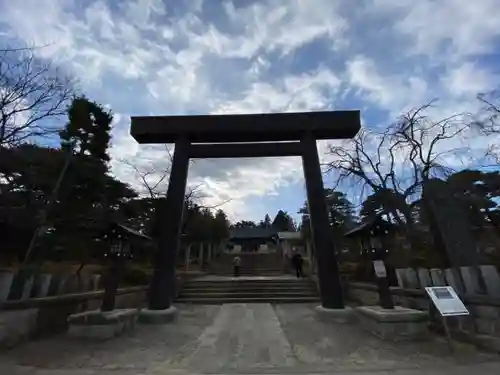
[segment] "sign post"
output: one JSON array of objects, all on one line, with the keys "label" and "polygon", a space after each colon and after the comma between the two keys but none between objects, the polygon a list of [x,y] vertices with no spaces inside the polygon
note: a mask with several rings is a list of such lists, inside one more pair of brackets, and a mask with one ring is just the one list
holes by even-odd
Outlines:
[{"label": "sign post", "polygon": [[462,316],[470,314],[463,302],[460,299],[454,290],[452,286],[442,286],[440,287],[426,287],[425,289],[430,298],[442,317],[443,323],[451,352],[454,352],[450,333],[446,318],[450,316]]}]

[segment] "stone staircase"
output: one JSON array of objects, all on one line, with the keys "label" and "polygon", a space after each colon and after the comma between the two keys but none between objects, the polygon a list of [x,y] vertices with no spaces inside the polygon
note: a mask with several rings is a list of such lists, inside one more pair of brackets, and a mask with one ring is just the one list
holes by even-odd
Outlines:
[{"label": "stone staircase", "polygon": [[314,302],[319,301],[319,295],[315,284],[310,278],[296,279],[289,277],[243,277],[238,278],[215,276],[208,276],[204,278],[189,280],[184,284],[176,302],[181,303],[208,304],[239,303],[295,303]]},{"label": "stone staircase", "polygon": [[[240,276],[273,276],[282,275],[284,272],[283,260],[280,253],[270,253],[266,254],[258,253],[240,253],[239,255],[241,259],[240,272]],[[222,253],[218,258],[212,260],[207,273],[214,275],[229,276],[233,276],[233,261],[235,254]]]}]

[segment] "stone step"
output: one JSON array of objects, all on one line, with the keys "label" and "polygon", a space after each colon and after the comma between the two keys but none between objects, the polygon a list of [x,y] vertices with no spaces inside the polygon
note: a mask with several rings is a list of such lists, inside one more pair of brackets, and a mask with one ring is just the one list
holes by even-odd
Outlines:
[{"label": "stone step", "polygon": [[[239,277],[252,277],[250,276],[256,277],[260,276],[262,277],[281,276],[284,274],[282,273],[258,273],[247,272],[243,273],[240,273]],[[210,272],[207,274],[217,276],[234,277],[234,275],[231,271],[226,273],[222,272],[218,273]]]},{"label": "stone step", "polygon": [[[278,273],[282,274],[284,273],[283,268],[240,268],[240,273],[248,272],[257,273]],[[233,267],[229,267],[225,268],[209,268],[210,273],[233,273],[234,271]]]},{"label": "stone step", "polygon": [[[278,273],[282,274],[284,273],[283,268],[275,269],[270,269],[254,268],[256,269],[248,268],[243,268],[245,269],[240,269],[240,273],[248,272],[257,273]],[[208,268],[211,273],[221,272],[226,273],[233,273],[234,271],[233,267],[229,267],[227,268],[222,269],[218,269]]]},{"label": "stone step", "polygon": [[255,278],[257,277],[247,278],[244,277],[236,278],[231,277],[227,278],[219,278],[207,278],[193,279],[186,282],[192,284],[236,284],[236,285],[251,284],[263,285],[270,284],[277,285],[304,284],[308,284],[314,282],[310,279],[306,278],[296,278],[292,277],[286,278]]},{"label": "stone step", "polygon": [[272,287],[268,288],[256,287],[249,288],[249,287],[242,288],[220,287],[205,287],[201,286],[193,287],[190,286],[182,288],[183,291],[196,292],[200,293],[207,292],[213,292],[211,293],[220,292],[224,293],[227,292],[235,292],[239,291],[244,292],[252,292],[257,291],[270,292],[274,291],[279,292],[283,291],[300,292],[304,292],[306,293],[317,289],[312,286],[305,286],[283,287]]},{"label": "stone step", "polygon": [[206,277],[187,281],[182,290],[177,301],[179,302],[208,304],[248,302],[292,303],[319,301],[319,297],[315,283],[309,279],[298,279],[291,277],[247,278],[243,277],[239,278],[222,278],[206,276]]},{"label": "stone step", "polygon": [[205,298],[207,297],[200,298],[178,298],[175,303],[205,304],[213,304],[236,303],[269,303],[273,304],[296,303],[301,303],[316,302],[320,301],[319,296],[302,296],[298,297],[237,297],[229,298],[221,297]]},{"label": "stone step", "polygon": [[295,291],[304,290],[315,290],[318,288],[312,284],[303,284],[305,285],[285,286],[255,286],[257,285],[238,286],[224,285],[226,286],[208,285],[185,285],[181,288],[184,290],[197,290],[220,291],[236,291],[241,290],[241,291],[264,290],[268,291],[271,290],[278,290],[276,291],[285,290],[291,290]]},{"label": "stone step", "polygon": [[290,289],[317,288],[313,283],[293,284],[239,284],[203,284],[199,283],[193,284],[190,283],[183,285],[183,288],[190,289],[235,289],[239,290],[254,289]]},{"label": "stone step", "polygon": [[284,293],[302,293],[304,294],[317,293],[317,290],[312,288],[294,289],[256,289],[258,288],[252,289],[212,289],[208,288],[186,289],[183,288],[181,291],[181,294],[185,293],[196,294],[210,293],[214,294],[215,293],[263,293],[271,294]]},{"label": "stone step", "polygon": [[216,297],[223,298],[244,298],[265,297],[269,298],[288,297],[315,297],[317,294],[312,291],[301,291],[297,292],[289,291],[260,291],[244,292],[240,291],[220,292],[194,292],[182,291],[178,298],[212,298]]},{"label": "stone step", "polygon": [[269,281],[261,280],[263,281],[251,280],[245,280],[241,278],[231,278],[226,281],[197,281],[189,280],[191,281],[186,281],[185,285],[207,285],[232,286],[230,285],[237,286],[280,286],[309,285],[314,285],[313,281],[307,280],[299,279],[288,281]]}]

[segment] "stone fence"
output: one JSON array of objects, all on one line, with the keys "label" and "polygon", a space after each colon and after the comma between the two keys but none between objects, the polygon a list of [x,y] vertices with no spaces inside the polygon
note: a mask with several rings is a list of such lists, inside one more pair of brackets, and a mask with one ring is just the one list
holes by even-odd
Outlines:
[{"label": "stone fence", "polygon": [[[458,317],[448,317],[448,323],[453,336],[458,339],[472,342],[479,346],[498,351],[500,351],[500,298],[493,298],[486,295],[474,295],[466,294],[461,297],[471,314],[470,316]],[[397,287],[390,288],[395,305],[421,310],[430,310],[430,318],[431,316],[430,329],[442,332],[442,320],[437,314],[434,309],[430,309],[431,302],[424,289],[413,289]],[[372,284],[351,282],[346,285],[347,299],[355,304],[366,305],[379,305],[379,299],[376,285]]]},{"label": "stone fence", "polygon": [[[100,308],[104,290],[94,290],[81,293],[75,293],[50,296],[7,301],[0,303],[0,348],[11,347],[28,339],[44,337],[52,334],[65,332],[68,328],[68,318],[71,314]],[[116,308],[141,308],[146,305],[148,286],[139,286],[118,289],[116,299]],[[175,295],[178,295],[185,280],[194,277],[200,276],[200,272],[178,273]]]},{"label": "stone fence", "polygon": [[485,295],[495,299],[500,299],[500,276],[495,266],[491,265],[483,265],[476,267],[465,266],[451,269],[430,269],[420,268],[416,269],[412,268],[396,269],[395,271],[399,287],[409,289],[421,289],[432,286],[443,286],[448,285],[453,287],[458,294],[477,295]]},{"label": "stone fence", "polygon": [[[10,347],[31,338],[40,338],[51,334],[65,332],[68,328],[67,317],[75,313],[99,308],[104,291],[89,292],[56,296],[4,302],[0,307],[0,348]],[[121,308],[141,307],[145,304],[148,287],[142,286],[119,289],[116,298],[116,307]]]},{"label": "stone fence", "polygon": [[0,305],[9,300],[19,300],[23,301],[32,298],[42,298],[50,296],[57,296],[82,292],[97,291],[101,286],[101,275],[95,274],[82,273],[80,280],[75,274],[66,275],[60,274],[41,273],[30,277],[24,281],[22,291],[19,296],[12,297],[12,287],[18,275],[13,271],[0,269]]}]

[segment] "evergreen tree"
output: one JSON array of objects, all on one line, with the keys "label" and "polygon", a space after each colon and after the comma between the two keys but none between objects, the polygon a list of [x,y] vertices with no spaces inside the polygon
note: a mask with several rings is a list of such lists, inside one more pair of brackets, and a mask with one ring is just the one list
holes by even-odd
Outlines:
[{"label": "evergreen tree", "polygon": [[333,228],[339,228],[344,231],[351,227],[355,221],[354,214],[354,210],[351,202],[347,198],[345,194],[341,192],[335,191],[331,189],[325,189],[325,197],[328,209],[330,224]]},{"label": "evergreen tree", "polygon": [[279,231],[294,231],[296,230],[294,222],[290,215],[286,212],[282,210],[279,210],[274,219],[272,223],[272,227]]},{"label": "evergreen tree", "polygon": [[108,153],[111,125],[113,118],[112,114],[96,103],[89,100],[83,96],[81,97],[75,97],[68,108],[68,122],[66,126],[60,133],[61,144],[64,149],[73,146],[77,154],[89,156],[106,164],[110,159]]},{"label": "evergreen tree", "polygon": [[259,223],[258,227],[261,228],[270,228],[272,224],[271,220],[268,214],[266,214],[264,220],[261,220]]},{"label": "evergreen tree", "polygon": [[84,97],[74,97],[68,109],[68,121],[65,127],[60,133],[61,147],[72,155],[70,166],[66,175],[59,194],[58,204],[59,218],[55,223],[57,235],[62,247],[85,256],[98,244],[100,235],[111,219],[115,219],[120,205],[125,197],[130,197],[134,195],[126,185],[109,177],[108,172],[110,133],[113,117],[111,113],[98,104]]},{"label": "evergreen tree", "polygon": [[227,216],[224,211],[219,209],[216,213],[213,222],[213,226],[212,228],[214,236],[214,241],[219,242],[227,238],[229,234],[229,222],[227,218]]},{"label": "evergreen tree", "polygon": [[266,213],[264,220],[264,227],[266,228],[270,228],[272,224],[270,216],[267,214]]}]

